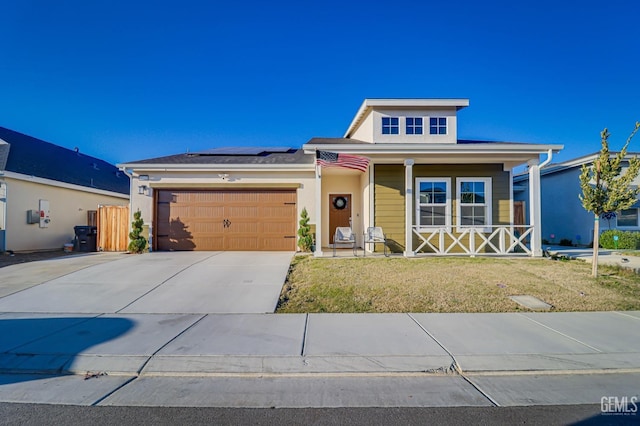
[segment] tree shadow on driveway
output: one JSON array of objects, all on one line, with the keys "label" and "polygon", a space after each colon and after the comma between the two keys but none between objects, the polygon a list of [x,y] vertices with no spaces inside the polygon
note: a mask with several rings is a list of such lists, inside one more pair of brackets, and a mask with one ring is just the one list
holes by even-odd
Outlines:
[{"label": "tree shadow on driveway", "polygon": [[49,316],[34,314],[0,314],[0,385],[38,379],[38,373],[43,377],[61,376],[70,374],[69,370],[77,356],[92,347],[120,337],[132,329],[136,322],[126,318],[98,317],[94,315],[78,316]]}]

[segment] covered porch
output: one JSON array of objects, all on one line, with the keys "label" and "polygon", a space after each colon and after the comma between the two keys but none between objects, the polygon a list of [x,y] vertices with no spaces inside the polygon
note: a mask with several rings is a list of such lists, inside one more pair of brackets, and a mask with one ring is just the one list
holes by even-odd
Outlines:
[{"label": "covered porch", "polygon": [[[529,147],[509,152],[498,151],[494,145],[484,144],[463,150],[459,146],[440,150],[430,146],[432,152],[413,152],[409,159],[407,153],[383,153],[380,146],[359,146],[347,153],[366,156],[371,160],[366,172],[335,168],[325,169],[317,167],[315,180],[316,256],[325,256],[332,247],[336,221],[332,218],[342,205],[346,205],[346,221],[339,226],[351,226],[360,250],[364,249],[362,241],[365,230],[372,226],[382,226],[394,251],[408,257],[436,255],[477,256],[481,255],[512,256],[516,255],[542,257],[540,211],[540,168],[551,162],[553,151]],[[529,177],[529,199],[526,205],[530,222],[514,221],[514,212],[512,171],[514,167],[527,165]],[[465,196],[475,197],[479,202],[466,204]],[[466,187],[481,188],[465,194]],[[540,161],[540,154],[546,154],[544,161]],[[441,194],[427,193],[440,189]],[[435,202],[430,197],[443,199]]]}]

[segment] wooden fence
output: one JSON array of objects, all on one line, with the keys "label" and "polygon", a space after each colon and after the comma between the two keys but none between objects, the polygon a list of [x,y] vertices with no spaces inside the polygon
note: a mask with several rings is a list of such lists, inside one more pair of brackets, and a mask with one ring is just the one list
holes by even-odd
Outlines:
[{"label": "wooden fence", "polygon": [[128,246],[129,239],[128,235],[130,219],[128,206],[106,206],[102,205],[98,207],[97,216],[97,242],[98,250],[107,251],[126,251]]}]

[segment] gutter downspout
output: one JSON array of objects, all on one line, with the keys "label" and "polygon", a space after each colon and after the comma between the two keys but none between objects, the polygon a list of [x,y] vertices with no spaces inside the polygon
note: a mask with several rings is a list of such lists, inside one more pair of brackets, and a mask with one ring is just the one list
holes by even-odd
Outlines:
[{"label": "gutter downspout", "polygon": [[553,157],[553,150],[551,149],[549,149],[547,153],[547,159],[544,161],[539,165],[539,169],[541,169],[547,165],[552,161]]},{"label": "gutter downspout", "polygon": [[547,158],[542,163],[536,164],[537,162],[530,164],[529,175],[529,188],[530,210],[530,221],[533,226],[533,229],[531,237],[531,249],[533,257],[543,257],[542,246],[541,219],[541,194],[540,171],[541,169],[550,163],[553,157],[553,150],[549,149],[547,153]]},{"label": "gutter downspout", "polygon": [[129,200],[129,222],[128,233],[131,232],[131,225],[133,221],[133,193],[134,195],[133,188],[133,172],[129,172],[125,167],[119,167],[119,170],[123,172],[126,176],[128,176],[130,181]]},{"label": "gutter downspout", "polygon": [[4,173],[0,170],[0,209],[3,209],[0,212],[0,254],[6,250],[6,240],[7,206],[8,190],[6,182],[4,178]]}]

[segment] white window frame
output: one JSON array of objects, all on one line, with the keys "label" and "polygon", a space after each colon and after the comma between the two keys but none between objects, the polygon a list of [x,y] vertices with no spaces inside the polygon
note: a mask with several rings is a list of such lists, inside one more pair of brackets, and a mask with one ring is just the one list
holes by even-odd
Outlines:
[{"label": "white window frame", "polygon": [[[429,116],[428,119],[428,127],[429,133],[427,133],[431,136],[445,136],[449,134],[449,129],[448,131],[449,123],[449,117],[445,116]],[[444,127],[445,129],[445,133],[439,133],[439,131],[436,133],[431,133],[431,119],[436,119],[438,123],[434,126],[439,130],[441,126],[442,127],[439,123],[439,119],[442,119],[440,118],[445,118],[445,123]]]},{"label": "white window frame", "polygon": [[[452,206],[451,187],[452,179],[449,177],[422,177],[415,179],[415,223],[419,231],[424,231],[445,228],[450,231],[451,229]],[[441,206],[441,203],[421,203],[420,196],[420,184],[424,182],[444,182],[446,186],[445,223],[445,225],[422,225],[420,222],[420,206]]]},{"label": "white window frame", "polygon": [[[636,216],[637,214],[636,223],[634,226],[622,226],[618,225],[619,214],[616,215],[616,228],[618,228],[624,230],[637,230],[640,226],[638,223],[640,222],[640,209],[638,208],[632,208],[634,207],[627,209],[624,210],[632,210],[632,209],[636,210]],[[623,211],[620,211],[620,215],[621,213]]]},{"label": "white window frame", "polygon": [[[381,126],[380,130],[382,135],[389,136],[387,135],[395,136],[400,135],[400,131],[402,127],[402,121],[399,116],[382,116],[380,122]],[[384,133],[385,126],[384,121],[385,119],[389,119],[389,123],[388,127],[389,129],[389,133]],[[393,118],[397,120],[397,124],[392,124],[392,123]],[[397,132],[393,133],[391,130],[395,128],[397,128]]]},{"label": "white window frame", "polygon": [[[424,125],[425,121],[424,117],[420,116],[406,116],[404,122],[404,131],[407,136],[423,136],[425,133],[425,127]],[[407,120],[409,119],[413,120],[413,125],[412,123],[411,127],[414,133],[408,133],[409,125]],[[416,125],[415,122],[416,119],[419,119],[423,122],[419,125]],[[415,133],[416,127],[420,127],[421,133]]]},{"label": "white window frame", "polygon": [[[483,232],[492,232],[492,206],[493,202],[492,195],[492,178],[488,177],[460,177],[456,179],[456,231],[461,232],[465,229],[472,228],[483,229]],[[480,206],[485,208],[485,224],[481,226],[469,225],[461,225],[462,219],[461,210],[462,206],[461,199],[461,184],[464,182],[480,182],[484,183],[485,189],[485,203],[465,203],[465,206]]]}]

